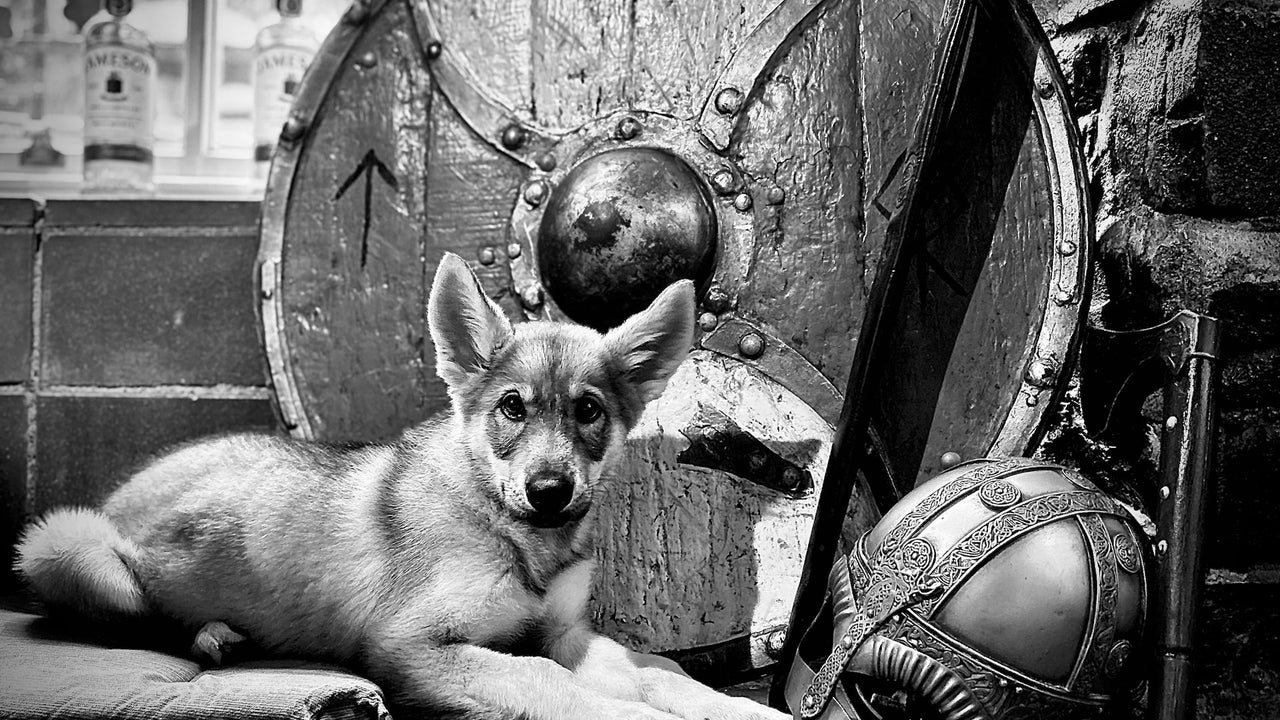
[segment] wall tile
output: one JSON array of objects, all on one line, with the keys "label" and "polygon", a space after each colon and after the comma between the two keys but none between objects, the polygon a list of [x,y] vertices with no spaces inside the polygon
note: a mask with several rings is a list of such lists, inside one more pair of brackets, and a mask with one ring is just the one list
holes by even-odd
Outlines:
[{"label": "wall tile", "polygon": [[32,279],[35,240],[33,231],[21,228],[2,228],[0,232],[0,383],[21,383],[28,378],[31,349]]},{"label": "wall tile", "polygon": [[268,400],[155,398],[137,397],[41,397],[38,401],[37,457],[39,476],[34,498],[37,513],[62,504],[98,504],[126,478],[127,473],[150,457],[172,445],[210,435],[235,431],[273,431],[275,422]]},{"label": "wall tile", "polygon": [[43,242],[42,279],[42,375],[44,384],[95,385],[235,384],[259,386],[265,384],[265,362],[257,332],[253,276],[257,239],[252,233],[193,237],[172,233],[96,234],[48,230]]}]

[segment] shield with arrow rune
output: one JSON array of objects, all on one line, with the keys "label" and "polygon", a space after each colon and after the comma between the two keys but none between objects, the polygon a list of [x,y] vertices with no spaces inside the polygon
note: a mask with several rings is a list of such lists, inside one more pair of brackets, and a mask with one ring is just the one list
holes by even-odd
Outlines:
[{"label": "shield with arrow rune", "polygon": [[[280,413],[295,436],[345,442],[383,439],[448,406],[426,330],[425,301],[438,259],[448,250],[469,259],[486,290],[513,320],[567,319],[605,329],[645,304],[674,279],[691,278],[699,290],[699,347],[645,415],[602,505],[593,620],[603,631],[636,647],[680,655],[697,674],[722,677],[770,663],[781,644],[867,300],[894,217],[913,206],[902,302],[885,319],[893,361],[879,386],[873,421],[876,487],[908,488],[945,454],[1023,453],[1034,444],[1073,347],[1089,253],[1082,171],[1056,65],[1030,14],[995,2],[957,23],[959,0],[639,0],[626,4],[476,0],[357,0],[330,36],[306,77],[274,156],[263,215],[260,266],[264,336]],[[866,528],[876,514],[868,493],[859,490],[846,527]],[[922,108],[945,94],[949,103],[929,115],[948,119],[921,140]],[[941,74],[943,46],[954,50]]]}]

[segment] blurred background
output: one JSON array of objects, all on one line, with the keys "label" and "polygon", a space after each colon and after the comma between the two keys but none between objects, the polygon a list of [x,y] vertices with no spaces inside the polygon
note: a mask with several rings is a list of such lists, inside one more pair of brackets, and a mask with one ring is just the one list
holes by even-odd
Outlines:
[{"label": "blurred background", "polygon": [[[158,68],[155,131],[156,176],[166,194],[243,194],[252,190],[253,162],[251,67],[255,34],[278,19],[272,0],[135,0],[128,22],[145,32],[154,44]],[[108,18],[99,0],[0,0],[0,191],[55,195],[77,192],[80,183],[84,92],[83,35],[88,28]],[[322,41],[350,3],[345,0],[304,0],[302,18]],[[50,161],[49,155],[30,151],[44,137],[61,156],[61,165]]]}]

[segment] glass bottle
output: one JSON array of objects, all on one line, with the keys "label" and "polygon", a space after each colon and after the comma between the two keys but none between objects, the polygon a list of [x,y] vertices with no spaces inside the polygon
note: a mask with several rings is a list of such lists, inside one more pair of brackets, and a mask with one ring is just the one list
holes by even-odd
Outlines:
[{"label": "glass bottle", "polygon": [[144,32],[126,22],[125,18],[132,10],[132,0],[105,0],[105,8],[112,18],[96,24],[87,31],[85,39],[84,188],[90,192],[147,191],[153,190],[153,131],[156,85],[156,64],[154,46]]},{"label": "glass bottle", "polygon": [[254,90],[254,155],[259,175],[264,174],[282,127],[288,116],[306,70],[317,51],[320,43],[313,32],[301,19],[302,0],[275,0],[281,20],[260,30],[255,41],[253,84]]}]

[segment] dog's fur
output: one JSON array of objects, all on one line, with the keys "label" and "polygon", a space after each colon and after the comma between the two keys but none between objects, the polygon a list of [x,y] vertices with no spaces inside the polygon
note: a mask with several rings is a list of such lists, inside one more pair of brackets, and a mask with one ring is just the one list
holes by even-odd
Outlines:
[{"label": "dog's fur", "polygon": [[[408,430],[393,444],[343,450],[268,436],[237,435],[197,442],[152,462],[112,495],[101,510],[57,510],[29,528],[19,548],[19,569],[47,607],[104,622],[159,616],[179,621],[197,635],[192,650],[211,662],[245,639],[268,652],[349,663],[382,685],[396,705],[451,716],[483,718],[783,718],[748,700],[726,697],[687,678],[670,660],[634,653],[590,631],[583,615],[591,585],[593,499],[646,403],[658,396],[692,344],[694,301],[691,282],[674,283],[645,310],[605,336],[586,328],[550,322],[510,325],[462,260],[450,254],[441,263],[430,296],[429,319],[439,374],[448,386],[453,412]],[[536,510],[527,487],[552,481],[572,484],[567,502]],[[524,413],[505,399],[518,393]]]}]

